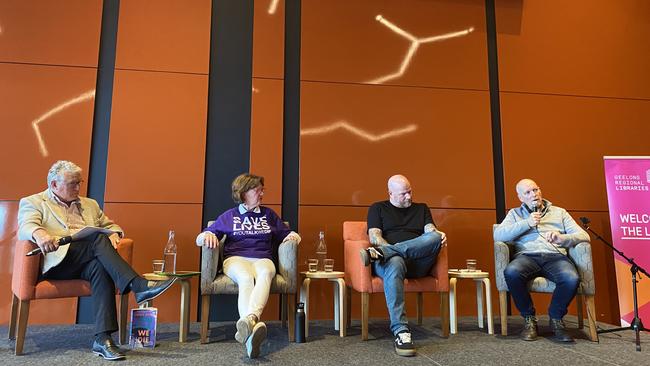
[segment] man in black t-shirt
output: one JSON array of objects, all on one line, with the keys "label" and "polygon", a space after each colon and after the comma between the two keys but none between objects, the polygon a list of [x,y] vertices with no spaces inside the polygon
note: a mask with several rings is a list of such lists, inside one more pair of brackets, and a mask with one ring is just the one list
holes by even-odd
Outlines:
[{"label": "man in black t-shirt", "polygon": [[416,352],[412,341],[404,306],[404,279],[424,277],[429,274],[432,267],[435,263],[441,247],[446,245],[446,234],[437,230],[427,205],[422,203],[412,203],[412,193],[411,186],[407,178],[401,175],[394,175],[388,181],[389,200],[375,203],[370,207],[368,214],[368,233],[372,247],[360,251],[361,259],[365,266],[372,264],[373,272],[383,278],[384,290],[391,323],[390,327],[395,337],[395,349],[397,354],[403,356],[413,356]]}]

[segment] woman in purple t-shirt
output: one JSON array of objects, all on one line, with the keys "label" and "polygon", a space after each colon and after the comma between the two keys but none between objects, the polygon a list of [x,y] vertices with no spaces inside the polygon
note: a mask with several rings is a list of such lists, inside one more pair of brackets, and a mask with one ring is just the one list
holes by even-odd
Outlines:
[{"label": "woman in purple t-shirt", "polygon": [[237,323],[236,341],[245,343],[248,357],[254,358],[259,355],[260,346],[266,337],[266,325],[258,320],[268,300],[272,280],[277,270],[272,260],[274,244],[290,240],[300,242],[300,236],[289,228],[274,211],[261,205],[262,198],[264,194],[264,177],[241,173],[232,183],[232,198],[239,205],[221,214],[214,223],[204,230],[197,238],[197,245],[215,249],[222,243],[224,256],[223,269],[225,274],[238,284],[239,291],[238,308],[240,318]]}]

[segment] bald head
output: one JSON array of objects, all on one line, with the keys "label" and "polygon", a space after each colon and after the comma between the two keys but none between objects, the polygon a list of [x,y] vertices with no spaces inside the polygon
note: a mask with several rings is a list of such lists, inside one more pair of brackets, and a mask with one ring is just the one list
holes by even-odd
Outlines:
[{"label": "bald head", "polygon": [[526,178],[519,181],[516,186],[518,197],[521,202],[526,204],[529,208],[540,207],[542,206],[542,195],[541,190],[537,184],[531,179]]},{"label": "bald head", "polygon": [[528,178],[523,178],[525,179],[521,179],[516,185],[516,188],[517,194],[521,194],[525,188],[532,185],[533,186],[537,186],[537,185],[533,180]]},{"label": "bald head", "polygon": [[411,187],[410,183],[406,177],[402,175],[394,175],[389,178],[388,183],[388,190],[390,202],[395,206],[401,208],[405,208],[410,206],[412,202],[412,194]]}]

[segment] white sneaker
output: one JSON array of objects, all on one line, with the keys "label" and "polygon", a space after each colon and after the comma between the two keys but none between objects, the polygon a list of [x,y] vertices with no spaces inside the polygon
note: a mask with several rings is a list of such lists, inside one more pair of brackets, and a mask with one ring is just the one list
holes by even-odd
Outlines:
[{"label": "white sneaker", "polygon": [[250,315],[245,317],[241,318],[236,322],[237,331],[235,335],[235,338],[238,342],[243,344],[249,337],[254,327],[255,323],[254,319],[252,319]]},{"label": "white sneaker", "polygon": [[245,344],[248,357],[252,359],[258,357],[260,353],[260,348],[267,335],[267,328],[264,322],[257,322],[253,328],[252,333],[248,338]]}]

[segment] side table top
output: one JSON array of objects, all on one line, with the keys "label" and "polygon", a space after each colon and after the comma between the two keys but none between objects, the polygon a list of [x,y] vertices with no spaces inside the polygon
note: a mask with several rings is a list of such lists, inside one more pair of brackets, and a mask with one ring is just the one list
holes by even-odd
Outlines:
[{"label": "side table top", "polygon": [[319,271],[313,272],[306,271],[302,272],[299,272],[307,278],[323,279],[336,278],[343,278],[345,275],[345,273],[341,271],[330,271],[332,272]]},{"label": "side table top", "polygon": [[171,278],[176,277],[180,279],[184,279],[189,278],[200,275],[200,272],[194,271],[178,271],[174,274],[170,273],[145,273],[141,275],[144,278],[151,281],[160,281],[167,280]]},{"label": "side table top", "polygon": [[448,272],[449,277],[456,278],[485,278],[489,277],[489,273],[479,270],[475,270],[471,271],[464,269],[449,269]]}]

